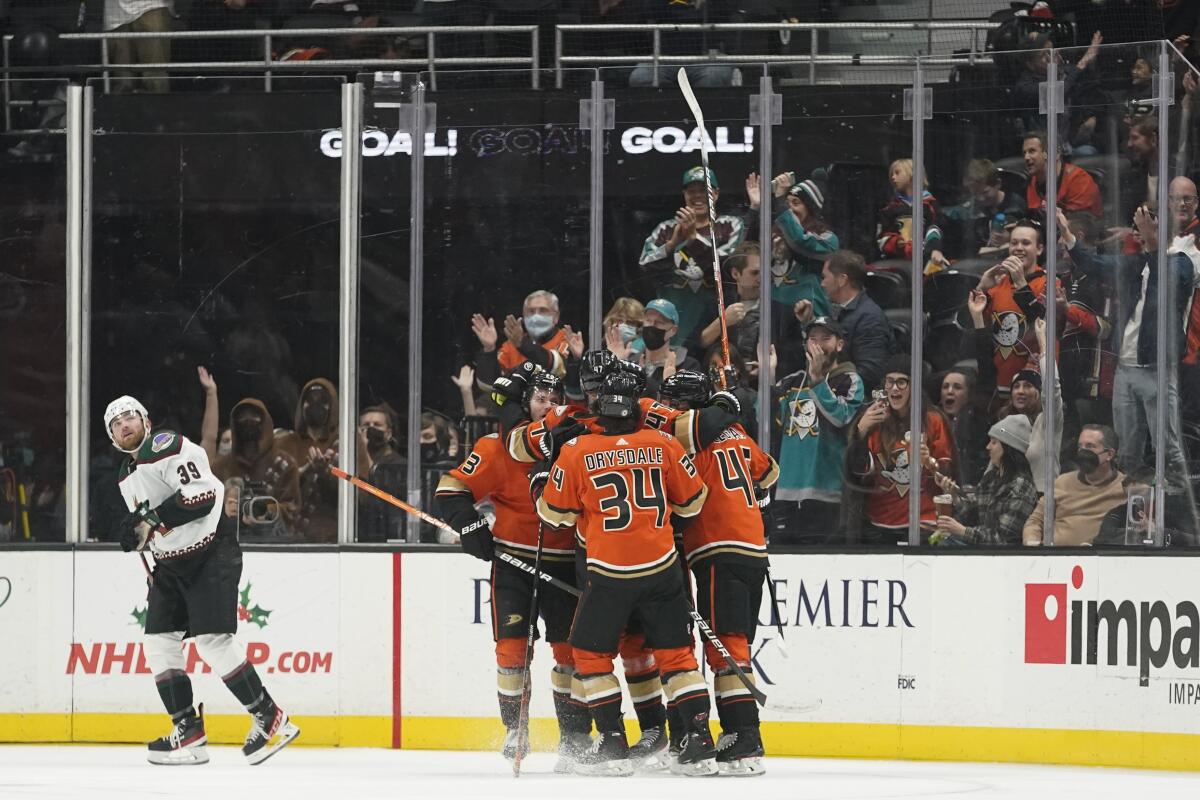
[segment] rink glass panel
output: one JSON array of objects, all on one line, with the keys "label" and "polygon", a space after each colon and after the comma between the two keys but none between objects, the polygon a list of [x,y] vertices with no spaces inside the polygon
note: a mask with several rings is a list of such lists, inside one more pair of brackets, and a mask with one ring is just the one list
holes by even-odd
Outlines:
[{"label": "rink glass panel", "polygon": [[[586,81],[581,90],[574,74],[564,90],[530,90],[528,70],[455,73],[438,71],[435,84],[427,73],[420,75],[427,103],[436,105],[436,124],[425,164],[423,200],[425,204],[422,319],[420,344],[422,429],[432,429],[434,441],[421,446],[421,506],[429,509],[439,476],[465,458],[475,440],[494,431],[494,408],[479,381],[471,390],[475,413],[469,415],[460,390],[452,381],[463,365],[479,360],[482,345],[470,328],[473,313],[495,321],[498,353],[507,340],[503,323],[509,314],[521,321],[523,299],[532,292],[545,289],[559,297],[559,323],[587,335],[589,262],[588,257],[590,154],[586,132],[579,131],[579,99],[589,96]],[[428,526],[422,526],[420,542],[446,541]]]},{"label": "rink glass panel", "polygon": [[0,542],[63,541],[66,428],[66,187],[65,80],[12,80],[8,85],[12,100],[0,140],[0,156],[8,188],[0,205],[0,311],[0,339],[3,349],[0,370]]},{"label": "rink glass panel", "polygon": [[[174,79],[169,95],[120,94],[120,81],[106,94],[103,81],[95,80],[93,129],[91,386],[86,408],[90,426],[89,539],[112,540],[114,522],[122,511],[115,478],[119,457],[103,430],[102,413],[110,399],[128,393],[145,403],[155,426],[169,427],[199,443],[205,395],[197,378],[197,366],[207,366],[219,384],[220,428],[229,425],[231,410],[244,397],[262,401],[276,429],[293,429],[302,388],[311,378],[337,379],[339,162],[322,154],[324,133],[340,126],[340,78],[276,78],[269,94],[260,79],[224,79],[224,92],[201,91],[193,79]],[[315,508],[279,515],[279,523],[243,521],[238,532],[243,542],[335,541],[336,487],[321,486]],[[250,476],[245,499],[272,495],[271,480],[259,472]],[[302,456],[297,467],[307,472],[308,459]]]},{"label": "rink glass panel", "polygon": [[[862,468],[860,462],[847,463],[846,448],[859,416],[882,381],[878,356],[874,360],[874,379],[860,380],[872,367],[859,367],[860,386],[831,364],[824,380],[814,385],[809,379],[805,324],[797,315],[797,303],[810,320],[837,313],[822,283],[823,264],[840,248],[859,255],[868,269],[863,292],[882,308],[897,352],[907,354],[917,326],[913,325],[911,260],[903,255],[883,255],[877,245],[881,211],[893,195],[887,176],[893,160],[913,157],[912,122],[903,115],[904,92],[914,78],[911,64],[892,67],[838,67],[822,65],[811,73],[807,65],[773,70],[774,92],[782,96],[782,122],[772,128],[772,169],[760,178],[761,205],[771,217],[772,241],[762,257],[763,278],[771,283],[772,323],[768,333],[776,361],[768,407],[771,421],[771,451],[781,465],[771,536],[772,546],[794,545],[845,548],[908,542],[909,530],[901,526],[878,542],[868,537],[868,499],[876,494],[890,496],[902,509],[893,524],[907,524],[907,488],[904,468],[888,468],[888,477],[878,475],[852,484],[846,480],[847,467]],[[771,181],[781,177],[781,187],[812,182],[824,203],[818,210],[804,189],[802,210],[791,208],[786,194],[777,197]],[[853,346],[847,336],[840,360],[850,362]],[[821,385],[838,387],[839,395],[824,396]]]}]

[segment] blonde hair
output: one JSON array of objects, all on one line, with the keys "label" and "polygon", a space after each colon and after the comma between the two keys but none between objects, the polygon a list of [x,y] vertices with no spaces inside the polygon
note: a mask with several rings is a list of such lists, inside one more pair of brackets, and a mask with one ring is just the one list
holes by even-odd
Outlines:
[{"label": "blonde hair", "polygon": [[[901,158],[893,161],[889,168],[889,174],[896,169],[900,168],[906,176],[906,180],[913,180],[914,161],[910,158]],[[928,185],[927,176],[923,176],[922,187],[927,189]]]},{"label": "blonde hair", "polygon": [[626,297],[620,297],[613,304],[606,314],[602,323],[604,328],[611,327],[618,319],[631,321],[639,324],[643,323],[645,309],[643,304],[634,298]]}]

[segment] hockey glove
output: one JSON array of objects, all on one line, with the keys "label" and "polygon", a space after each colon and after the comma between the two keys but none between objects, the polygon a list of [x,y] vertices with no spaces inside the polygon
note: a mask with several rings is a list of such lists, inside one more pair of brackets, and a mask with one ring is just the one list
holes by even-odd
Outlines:
[{"label": "hockey glove", "polygon": [[526,361],[505,375],[495,379],[492,386],[491,397],[498,407],[510,401],[519,406],[521,402],[537,368],[531,361]]},{"label": "hockey glove", "polygon": [[708,405],[714,407],[724,410],[736,417],[740,417],[742,413],[742,404],[734,392],[727,390],[723,390],[714,393],[709,400]]},{"label": "hockey glove", "polygon": [[545,461],[553,463],[564,445],[571,440],[590,431],[587,426],[580,422],[573,416],[568,415],[556,426],[546,431],[544,435],[538,442],[538,448]]},{"label": "hockey glove", "polygon": [[545,485],[549,478],[550,463],[545,461],[541,461],[534,464],[529,474],[529,483],[531,499],[536,503],[542,495]]},{"label": "hockey glove", "polygon": [[492,533],[486,519],[480,517],[461,528],[459,534],[461,545],[464,552],[481,560],[489,562],[493,559],[494,551],[494,545]]}]

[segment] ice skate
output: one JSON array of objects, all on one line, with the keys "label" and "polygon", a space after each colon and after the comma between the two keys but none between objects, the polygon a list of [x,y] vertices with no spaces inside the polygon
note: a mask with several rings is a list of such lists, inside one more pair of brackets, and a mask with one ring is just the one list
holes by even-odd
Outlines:
[{"label": "ice skate", "polygon": [[511,761],[516,758],[519,742],[521,745],[520,755],[523,760],[529,754],[529,740],[527,728],[522,739],[521,731],[518,727],[507,728],[505,738],[501,753],[504,758]]},{"label": "ice skate", "polygon": [[299,736],[300,729],[291,721],[286,713],[272,701],[267,700],[264,708],[252,714],[253,724],[243,747],[243,752],[250,765],[257,765],[262,763]]},{"label": "ice skate", "polygon": [[668,738],[664,729],[661,725],[644,730],[636,744],[629,748],[629,757],[638,772],[656,772],[668,769]]},{"label": "ice skate", "polygon": [[199,714],[188,716],[180,720],[170,734],[159,738],[149,743],[147,760],[152,764],[161,765],[198,765],[208,763],[209,759],[206,749],[207,739],[203,722],[203,706]]},{"label": "ice skate", "polygon": [[716,761],[720,776],[739,777],[751,777],[765,774],[764,751],[759,730],[754,728],[722,733],[716,745],[717,754]]},{"label": "ice skate", "polygon": [[622,729],[610,732],[602,732],[594,739],[590,748],[579,755],[575,765],[575,774],[594,776],[631,776],[635,770],[630,759],[626,736]]},{"label": "ice skate", "polygon": [[555,773],[568,774],[573,772],[580,755],[592,747],[592,740],[590,735],[582,733],[564,733],[560,738],[557,753],[558,757],[554,769]]},{"label": "ice skate", "polygon": [[708,725],[708,713],[702,713],[694,717],[683,739],[681,752],[679,753],[673,773],[688,776],[708,776],[717,774],[718,770],[715,758],[717,754]]}]

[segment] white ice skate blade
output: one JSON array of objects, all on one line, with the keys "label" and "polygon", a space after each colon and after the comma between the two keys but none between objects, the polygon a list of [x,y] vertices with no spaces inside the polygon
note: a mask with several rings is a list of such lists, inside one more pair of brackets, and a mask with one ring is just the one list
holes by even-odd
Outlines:
[{"label": "white ice skate blade", "polygon": [[670,768],[670,763],[667,752],[665,749],[659,752],[654,753],[642,759],[635,764],[635,770],[640,773],[653,773],[665,771]]},{"label": "white ice skate blade", "polygon": [[148,762],[155,765],[176,766],[201,765],[210,762],[205,745],[199,744],[164,752],[150,751],[147,757]]},{"label": "white ice skate blade", "polygon": [[280,727],[270,742],[254,754],[247,756],[248,763],[252,766],[261,764],[273,755],[293,741],[300,734],[300,729],[288,719]]},{"label": "white ice skate blade", "polygon": [[718,767],[715,757],[694,762],[688,763],[675,763],[671,769],[672,774],[681,775],[689,777],[708,777],[718,774]]},{"label": "white ice skate blade", "polygon": [[751,757],[725,762],[718,762],[719,774],[723,777],[752,777],[765,774],[765,767],[762,757]]},{"label": "white ice skate blade", "polygon": [[625,777],[633,775],[634,769],[631,760],[627,759],[615,759],[594,764],[575,763],[575,774],[590,776]]}]

